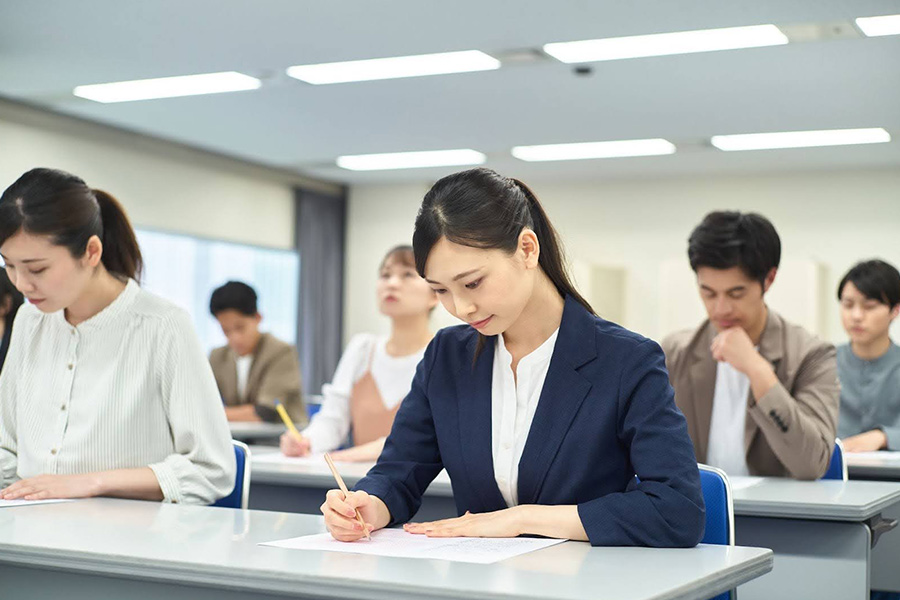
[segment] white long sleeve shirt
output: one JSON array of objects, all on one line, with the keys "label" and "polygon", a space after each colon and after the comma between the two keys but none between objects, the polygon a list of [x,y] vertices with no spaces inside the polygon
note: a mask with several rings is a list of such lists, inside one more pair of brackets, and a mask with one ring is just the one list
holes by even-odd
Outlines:
[{"label": "white long sleeve shirt", "polygon": [[32,305],[24,305],[17,314],[7,361],[0,378],[0,488],[17,480],[43,474],[78,474],[104,470],[146,467],[153,469],[166,501],[208,504],[232,491],[236,468],[228,427],[212,372],[186,311],[141,289],[132,279],[123,291],[106,309],[74,328],[65,320],[63,311],[45,315]]},{"label": "white long sleeve shirt", "polygon": [[302,433],[310,439],[312,452],[317,453],[331,451],[341,446],[347,438],[351,427],[350,396],[355,383],[366,373],[371,355],[371,372],[386,408],[392,409],[403,400],[410,390],[417,366],[424,355],[424,348],[414,354],[398,357],[388,355],[386,349],[387,337],[370,334],[358,334],[351,339],[340,360],[331,383],[322,387],[323,400],[321,408],[313,417],[310,424]]},{"label": "white long sleeve shirt", "polygon": [[492,375],[492,453],[496,484],[509,507],[518,505],[518,469],[548,371],[559,330],[559,328],[537,348],[518,361],[515,378],[511,369],[512,357],[506,348],[502,335],[497,336]]}]

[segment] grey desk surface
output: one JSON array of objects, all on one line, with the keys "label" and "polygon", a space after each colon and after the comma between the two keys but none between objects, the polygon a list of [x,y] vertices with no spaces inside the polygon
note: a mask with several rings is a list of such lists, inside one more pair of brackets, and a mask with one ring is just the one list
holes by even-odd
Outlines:
[{"label": "grey desk surface", "polygon": [[291,550],[256,545],[261,542],[323,532],[322,518],[307,515],[175,505],[111,499],[92,499],[73,502],[0,509],[0,564],[25,565],[32,569],[77,572],[222,589],[280,593],[284,595],[362,599],[464,598],[468,600],[533,599],[580,600],[586,596],[623,599],[704,599],[771,571],[773,554],[768,549],[702,545],[692,549],[594,548],[583,542],[570,542],[491,565],[484,565]]},{"label": "grey desk surface", "polygon": [[279,423],[257,422],[229,422],[229,428],[234,439],[243,440],[272,439],[280,437],[281,434],[285,432],[285,426]]},{"label": "grey desk surface", "polygon": [[[310,487],[328,489],[335,487],[336,483],[324,460],[315,463],[299,462],[294,464],[257,462],[255,459],[261,456],[278,452],[277,448],[262,446],[251,446],[252,467],[251,478],[252,482],[299,487]],[[374,463],[369,462],[335,464],[348,487],[352,486],[367,473]],[[452,492],[449,476],[443,470],[429,487],[426,493],[428,495],[452,497]]]},{"label": "grey desk surface", "polygon": [[900,481],[900,452],[880,452],[876,453],[866,453],[861,455],[852,453],[845,454],[849,473],[851,478],[858,477],[869,479],[879,479],[891,481]]},{"label": "grey desk surface", "polygon": [[805,519],[811,520],[864,521],[881,513],[884,509],[900,502],[900,485],[888,482],[868,481],[801,481],[784,478],[764,478],[746,487],[741,487],[742,477],[731,478],[733,484],[734,508],[736,516],[758,516]]},{"label": "grey desk surface", "polygon": [[[753,484],[743,488],[743,478],[733,477],[735,514],[739,516],[761,516],[817,520],[864,521],[880,513],[886,508],[900,502],[900,485],[888,482],[866,481],[799,481],[786,478],[752,478]],[[289,486],[305,486],[326,489],[334,487],[334,480],[323,460],[323,464],[279,464],[253,463],[252,481]],[[364,476],[373,463],[339,463],[338,468],[349,487]],[[447,472],[442,472],[427,490],[426,495],[453,496]],[[264,447],[252,447],[255,457],[278,450]]]}]

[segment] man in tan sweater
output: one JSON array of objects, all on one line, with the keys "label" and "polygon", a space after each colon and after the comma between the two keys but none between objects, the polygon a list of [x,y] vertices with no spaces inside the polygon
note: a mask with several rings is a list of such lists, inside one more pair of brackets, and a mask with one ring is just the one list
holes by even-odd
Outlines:
[{"label": "man in tan sweater", "polygon": [[260,421],[281,422],[275,410],[275,400],[280,400],[297,426],[304,426],[308,420],[302,398],[298,355],[293,347],[269,334],[260,332],[259,327],[262,317],[257,308],[257,295],[249,285],[235,281],[231,281],[213,291],[210,303],[210,311],[219,322],[228,341],[228,345],[212,350],[210,361],[229,421]]},{"label": "man in tan sweater", "polygon": [[782,318],[767,306],[763,297],[775,280],[781,252],[780,238],[771,223],[761,215],[732,212],[716,212],[708,214],[689,237],[688,255],[709,318],[697,328],[672,334],[662,343],[677,405],[685,415],[698,461],[724,469],[729,475],[791,476],[800,479],[817,479],[826,472],[834,445],[839,401],[839,389],[834,346]]}]

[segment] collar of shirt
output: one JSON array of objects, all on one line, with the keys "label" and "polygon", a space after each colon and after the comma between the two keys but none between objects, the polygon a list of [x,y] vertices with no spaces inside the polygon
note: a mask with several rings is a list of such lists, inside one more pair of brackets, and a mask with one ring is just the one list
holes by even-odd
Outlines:
[{"label": "collar of shirt", "polygon": [[109,324],[114,322],[122,316],[126,314],[136,299],[140,291],[138,284],[132,279],[128,279],[125,289],[110,304],[95,315],[76,326],[72,326],[65,318],[65,310],[57,311],[51,315],[51,321],[58,327],[82,333],[88,333],[100,330]]}]

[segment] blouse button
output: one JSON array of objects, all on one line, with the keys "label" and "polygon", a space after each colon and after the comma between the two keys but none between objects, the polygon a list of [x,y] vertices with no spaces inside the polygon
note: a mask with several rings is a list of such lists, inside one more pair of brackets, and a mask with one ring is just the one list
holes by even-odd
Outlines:
[{"label": "blouse button", "polygon": [[54,449],[50,449],[52,450],[50,451],[52,455],[56,455],[57,454],[57,450],[55,447]]},{"label": "blouse button", "polygon": [[68,365],[68,369],[71,370],[75,367],[74,366],[73,363],[69,363]]}]

